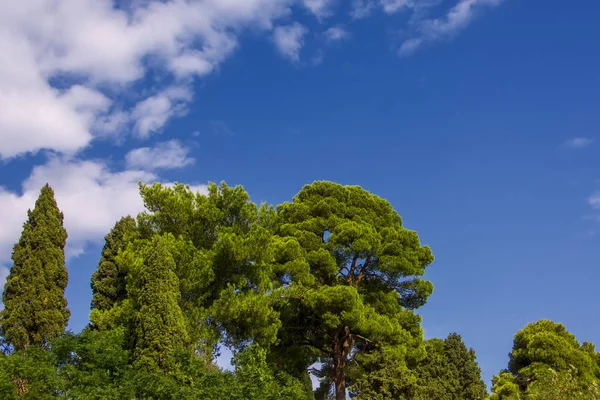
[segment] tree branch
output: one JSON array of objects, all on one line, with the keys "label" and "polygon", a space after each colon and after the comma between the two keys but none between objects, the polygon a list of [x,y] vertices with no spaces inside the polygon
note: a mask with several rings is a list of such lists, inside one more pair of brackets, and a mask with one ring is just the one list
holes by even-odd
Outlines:
[{"label": "tree branch", "polygon": [[351,266],[347,279],[348,284],[352,286],[353,285],[355,269],[356,269],[356,263],[358,259],[358,254],[355,254],[353,258]]},{"label": "tree branch", "polygon": [[360,284],[365,275],[364,274],[369,265],[371,261],[371,259],[369,256],[365,261],[360,269],[358,277],[355,284],[355,287],[357,290]]}]

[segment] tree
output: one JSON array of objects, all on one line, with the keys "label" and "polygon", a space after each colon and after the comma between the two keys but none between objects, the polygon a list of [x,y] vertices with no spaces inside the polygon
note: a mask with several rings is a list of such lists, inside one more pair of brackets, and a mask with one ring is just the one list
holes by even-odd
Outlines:
[{"label": "tree", "polygon": [[63,215],[58,208],[50,185],[44,185],[33,209],[28,211],[28,219],[24,226],[20,239],[13,249],[12,258],[14,262],[4,287],[3,300],[5,308],[1,314],[1,323],[2,331],[8,343],[18,350],[24,349],[29,345],[45,345],[52,339],[57,337],[65,330],[70,314],[64,294],[68,281],[68,274],[65,265],[64,249],[68,233],[63,227]]},{"label": "tree", "polygon": [[92,275],[91,284],[93,296],[90,308],[102,311],[110,310],[117,302],[122,300],[126,297],[125,276],[125,271],[116,263],[116,258],[119,252],[125,249],[127,243],[126,236],[136,231],[136,223],[134,219],[130,217],[124,217],[116,223],[112,230],[105,237],[105,243],[97,271]]},{"label": "tree", "polygon": [[[333,383],[337,400],[345,399],[349,366],[361,358],[360,366],[372,365],[371,376],[375,380],[376,359],[386,357],[402,370],[405,359],[424,357],[420,319],[411,310],[425,303],[434,288],[430,282],[419,279],[433,259],[429,247],[420,245],[417,233],[403,227],[401,218],[387,201],[356,186],[344,186],[329,182],[316,182],[304,187],[291,202],[278,206],[279,219],[275,229],[278,236],[277,273],[280,287],[273,294],[274,307],[280,314],[282,326],[278,336],[279,357],[275,357],[280,366],[300,373],[317,360],[324,365],[320,375]],[[356,383],[356,387],[368,388],[369,383],[368,379]]]},{"label": "tree", "polygon": [[[492,398],[503,400],[515,398],[538,399],[557,399],[598,398],[598,389],[600,382],[600,368],[597,362],[598,357],[593,346],[589,343],[580,344],[572,333],[568,332],[565,326],[548,320],[542,320],[529,324],[515,335],[514,342],[509,361],[508,370],[501,373],[499,377],[495,377],[492,389],[495,394]],[[515,393],[516,386],[520,390]]]},{"label": "tree", "polygon": [[449,365],[453,366],[457,373],[458,386],[455,391],[455,399],[469,399],[484,398],[487,394],[486,386],[481,377],[481,370],[476,360],[475,351],[466,347],[460,335],[453,333],[444,340],[444,353]]},{"label": "tree", "polygon": [[156,236],[143,248],[140,255],[142,264],[139,274],[137,301],[139,310],[135,320],[136,325],[134,335],[135,345],[134,356],[136,360],[136,366],[149,371],[161,371],[169,373],[175,373],[177,368],[173,360],[173,351],[187,347],[189,340],[185,320],[179,304],[180,296],[178,279],[175,273],[175,263],[169,251],[168,240],[173,240],[172,234],[165,237]]},{"label": "tree", "polygon": [[[191,343],[210,358],[222,337],[232,343],[244,343],[249,340],[255,340],[267,346],[276,338],[279,321],[266,294],[273,287],[273,254],[271,222],[275,215],[274,209],[266,206],[257,207],[242,186],[230,187],[223,183],[218,185],[210,183],[205,194],[192,192],[188,186],[177,184],[170,188],[157,184],[149,186],[142,185],[140,190],[146,209],[137,219],[140,238],[147,241],[155,235],[171,234],[176,239],[169,241],[171,253],[174,259],[181,297],[181,306],[187,325]],[[127,265],[133,272],[137,268],[128,260]]]},{"label": "tree", "polygon": [[527,400],[600,400],[600,381],[594,380],[582,386],[577,369],[572,367],[566,370],[558,372],[551,368],[539,369],[537,372],[536,378],[529,386],[527,390]]},{"label": "tree", "polygon": [[439,339],[431,339],[426,341],[426,349],[427,355],[425,359],[419,363],[415,369],[417,376],[417,386],[413,397],[418,400],[433,399],[441,400],[468,399],[467,397],[457,397],[461,384],[458,371],[458,366],[450,362],[446,349],[446,341]]}]

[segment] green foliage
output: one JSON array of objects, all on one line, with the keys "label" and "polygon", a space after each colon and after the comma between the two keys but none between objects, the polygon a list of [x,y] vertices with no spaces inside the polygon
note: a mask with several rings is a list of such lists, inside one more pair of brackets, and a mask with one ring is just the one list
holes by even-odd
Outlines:
[{"label": "green foliage", "polygon": [[537,366],[542,365],[547,366],[557,371],[564,371],[574,367],[578,372],[580,379],[585,382],[589,382],[596,378],[600,377],[600,369],[597,364],[595,357],[582,349],[582,347],[573,334],[567,331],[564,325],[546,320],[542,320],[537,322],[529,324],[515,335],[513,348],[510,357],[508,370],[514,374],[521,374],[525,370],[534,374]]},{"label": "green foliage", "polygon": [[582,382],[579,372],[574,366],[566,370],[558,372],[550,368],[538,369],[536,373],[536,378],[529,386],[527,392],[527,399],[536,400],[596,400],[600,399],[600,381],[596,380],[585,383]]},{"label": "green foliage", "polygon": [[239,383],[240,392],[245,400],[268,400],[287,399],[302,400],[315,399],[311,392],[307,393],[302,386],[300,382],[283,372],[274,372],[271,367],[267,364],[267,351],[256,345],[248,347],[236,355],[234,362],[236,376]]},{"label": "green foliage", "polygon": [[126,274],[122,267],[118,265],[116,258],[119,252],[125,249],[127,243],[126,239],[136,230],[136,223],[134,219],[130,217],[124,217],[116,223],[112,230],[105,237],[105,244],[101,256],[97,271],[92,275],[91,284],[93,294],[91,308],[103,311],[110,310],[116,303],[125,299],[126,295],[125,278]]},{"label": "green foliage", "polygon": [[514,376],[508,371],[504,370],[498,375],[493,377],[492,382],[492,391],[493,393],[490,397],[490,399],[497,400],[519,400],[525,397],[521,392],[519,386],[516,382],[515,376]]},{"label": "green foliage", "polygon": [[20,399],[27,400],[39,400],[54,399],[58,397],[60,385],[60,381],[56,372],[55,360],[52,354],[46,350],[36,346],[29,346],[23,350],[18,350],[9,356],[3,355],[0,356],[0,398],[4,400]]},{"label": "green foliage", "polygon": [[459,366],[452,362],[447,351],[447,340],[431,339],[426,341],[426,347],[427,357],[417,365],[416,370],[418,378],[415,390],[414,398],[419,400],[432,399],[446,400],[463,399],[463,397],[456,397],[460,393],[461,383],[458,368]]},{"label": "green foliage", "polygon": [[580,344],[572,334],[561,324],[546,320],[542,320],[529,324],[515,335],[513,348],[510,354],[509,368],[493,380],[493,399],[504,400],[516,398],[529,399],[594,399],[599,398],[600,377],[600,368],[597,362],[598,358],[593,345],[589,343]]},{"label": "green foliage", "polygon": [[[284,203],[277,208],[279,217],[274,223],[278,237],[276,260],[278,265],[276,270],[281,288],[274,293],[276,310],[280,312],[282,323],[278,349],[281,354],[277,362],[290,370],[299,370],[319,360],[331,367],[326,378],[334,383],[337,399],[344,399],[348,369],[355,360],[365,368],[365,373],[372,376],[355,386],[365,388],[365,382],[373,381],[378,373],[374,360],[382,357],[384,348],[387,354],[394,354],[393,361],[402,363],[402,356],[419,358],[422,336],[419,317],[408,311],[425,303],[433,288],[431,283],[419,279],[433,259],[430,249],[420,245],[417,233],[403,228],[401,218],[387,201],[355,186],[343,186],[329,182],[316,182],[304,187],[290,203]],[[302,358],[291,363],[284,356],[290,351]]]},{"label": "green foliage", "polygon": [[353,391],[357,399],[387,399],[391,398],[417,400],[457,400],[483,398],[487,395],[485,385],[481,378],[481,373],[473,350],[467,348],[458,334],[453,333],[444,340],[438,339],[432,339],[425,341],[426,357],[420,361],[418,357],[407,357],[407,354],[398,353],[394,355],[394,350],[399,350],[398,346],[371,353],[378,356],[370,361],[374,366],[373,370],[368,373],[358,370],[359,376],[356,380],[357,388]]},{"label": "green foliage", "polygon": [[175,273],[175,263],[169,251],[169,240],[174,240],[171,234],[165,237],[155,236],[142,250],[140,254],[142,261],[138,282],[139,287],[137,299],[139,310],[136,316],[134,337],[135,345],[134,356],[136,360],[136,366],[149,371],[163,371],[169,373],[175,372],[176,366],[172,358],[172,353],[187,346],[189,340],[183,314],[179,305],[180,296],[178,279]]},{"label": "green foliage", "polygon": [[[429,248],[420,244],[417,234],[403,227],[401,218],[387,201],[358,187],[319,181],[304,187],[292,201],[275,207],[253,204],[243,187],[210,184],[206,195],[194,193],[184,184],[139,186],[147,212],[119,220],[105,239],[104,249],[91,285],[93,291],[91,323],[81,334],[63,333],[69,317],[64,292],[68,278],[64,262],[65,232],[51,187],[45,185],[23,228],[22,236],[14,248],[12,265],[3,296],[5,307],[0,316],[5,354],[0,354],[0,399],[133,399],[275,400],[346,399],[346,390],[355,399],[456,400],[483,398],[487,393],[474,352],[465,345],[458,334],[425,341],[415,309],[425,303],[434,286],[421,278],[433,258]],[[508,368],[492,379],[492,400],[600,400],[600,357],[592,343],[581,343],[560,324],[544,320],[526,326],[516,334]],[[230,345],[235,351],[233,372],[222,371],[214,364],[213,353],[219,343]],[[309,370],[321,379],[321,387],[313,394]]]},{"label": "green foliage", "polygon": [[266,363],[266,350],[256,346],[250,346],[235,357],[235,373],[222,371],[191,352],[185,350],[173,352],[173,359],[179,367],[181,374],[177,375],[137,368],[130,361],[131,352],[126,348],[126,332],[122,329],[109,331],[86,329],[79,335],[67,334],[53,341],[48,349],[30,347],[7,356],[0,356],[0,396],[3,400],[20,399],[117,400],[123,399],[186,400],[204,399],[209,400],[267,400],[272,399],[305,400],[312,399],[312,393],[307,393],[300,382],[280,371],[275,371]]},{"label": "green foliage", "polygon": [[59,368],[58,373],[64,393],[68,394],[68,398],[75,400],[94,399],[100,400],[133,398],[134,387],[129,377],[135,373],[129,362],[130,352],[125,349],[125,333],[123,329],[108,331],[100,331],[87,329],[78,335],[68,334],[52,342],[52,350],[56,357]]},{"label": "green foliage", "polygon": [[[277,316],[264,298],[259,297],[271,289],[273,252],[269,227],[273,213],[266,206],[259,208],[250,199],[243,187],[209,184],[207,195],[192,193],[186,185],[176,184],[171,188],[156,184],[151,186],[141,186],[141,193],[148,211],[138,215],[138,226],[142,238],[149,239],[154,235],[171,234],[175,239],[171,244],[171,253],[174,259],[181,297],[181,308],[186,319],[191,342],[209,356],[224,331],[228,340],[239,344],[254,337],[266,343],[273,341],[278,322]],[[239,313],[251,310],[251,314]]]},{"label": "green foliage", "polygon": [[57,337],[64,331],[70,315],[64,293],[68,280],[68,274],[65,266],[64,251],[68,232],[63,228],[63,215],[58,208],[51,188],[47,185],[42,188],[33,210],[28,210],[28,220],[24,225],[20,240],[14,245],[12,257],[14,263],[7,278],[3,294],[4,309],[1,314],[1,328],[6,341],[20,351],[30,345],[45,345],[52,339]]},{"label": "green foliage", "polygon": [[481,371],[477,363],[475,353],[473,349],[467,349],[460,335],[453,333],[448,336],[445,340],[445,357],[450,365],[456,369],[457,373],[458,386],[456,387],[454,399],[472,399],[487,397],[486,385],[481,378]]},{"label": "green foliage", "polygon": [[485,385],[481,378],[481,371],[477,363],[474,350],[466,347],[460,335],[452,333],[445,340],[435,339],[428,340],[426,344],[427,357],[415,367],[417,374],[417,386],[411,398],[422,400],[429,399],[452,400],[484,398],[487,394]]}]

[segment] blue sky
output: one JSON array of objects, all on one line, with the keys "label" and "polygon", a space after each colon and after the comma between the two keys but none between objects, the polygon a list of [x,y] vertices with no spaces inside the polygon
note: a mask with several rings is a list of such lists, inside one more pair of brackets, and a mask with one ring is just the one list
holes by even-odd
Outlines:
[{"label": "blue sky", "polygon": [[595,267],[600,256],[599,90],[600,72],[598,1],[583,0],[568,6],[564,1],[470,0],[389,0],[355,1],[316,0],[126,1],[115,7],[107,0],[61,0],[53,3],[32,0],[1,5],[0,20],[5,32],[0,38],[0,201],[0,266],[10,267],[10,250],[41,186],[48,181],[55,188],[69,234],[68,248],[70,280],[67,295],[72,312],[71,329],[80,330],[88,320],[90,294],[89,279],[97,264],[103,236],[120,216],[138,212],[141,208],[136,181],[186,182],[201,191],[208,180],[244,185],[256,202],[279,203],[290,199],[306,183],[319,179],[359,185],[389,200],[437,257],[426,276],[435,284],[435,292],[420,312],[427,337],[442,337],[457,331],[477,353],[486,381],[506,364],[514,333],[529,322],[546,317],[564,323],[579,339],[600,343],[599,299],[594,290],[600,274]]}]

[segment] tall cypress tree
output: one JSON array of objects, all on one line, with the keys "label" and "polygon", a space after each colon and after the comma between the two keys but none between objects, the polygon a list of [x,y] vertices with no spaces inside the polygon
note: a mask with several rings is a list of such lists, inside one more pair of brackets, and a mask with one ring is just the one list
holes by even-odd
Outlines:
[{"label": "tall cypress tree", "polygon": [[437,399],[442,400],[470,400],[487,397],[485,384],[481,378],[481,372],[473,349],[468,349],[462,340],[461,336],[456,333],[452,333],[445,340],[437,339],[430,339],[426,341],[427,357],[417,365],[416,372],[418,377],[416,391],[409,398],[419,400]]},{"label": "tall cypress tree", "polygon": [[33,210],[28,210],[28,219],[24,226],[20,239],[14,246],[12,255],[13,265],[4,287],[3,300],[5,308],[1,314],[1,325],[6,341],[18,350],[23,349],[30,345],[44,345],[49,341],[63,333],[70,315],[64,293],[68,280],[68,274],[65,265],[64,249],[67,237],[67,233],[63,226],[63,214],[58,208],[52,188],[47,184],[42,188]]},{"label": "tall cypress tree", "polygon": [[174,270],[175,262],[169,250],[169,240],[175,240],[171,234],[164,237],[155,236],[149,244],[143,248],[141,254],[143,262],[139,274],[139,285],[137,299],[139,310],[136,320],[136,326],[134,334],[135,345],[134,354],[136,365],[147,370],[154,371],[174,372],[176,367],[172,357],[172,352],[185,346],[189,340],[185,320],[179,304],[180,297],[179,282]]},{"label": "tall cypress tree", "polygon": [[105,237],[105,243],[97,271],[92,275],[91,286],[93,293],[91,307],[103,311],[111,309],[115,303],[126,297],[125,274],[116,261],[116,257],[120,251],[126,247],[125,235],[136,230],[136,220],[129,216],[123,218],[117,222],[110,232]]},{"label": "tall cypress tree", "polygon": [[460,384],[458,388],[459,398],[470,399],[483,398],[487,396],[486,386],[481,377],[481,371],[476,359],[475,353],[473,349],[468,349],[460,335],[456,333],[451,333],[445,340],[445,356],[451,365],[455,366],[458,374],[458,380]]}]

